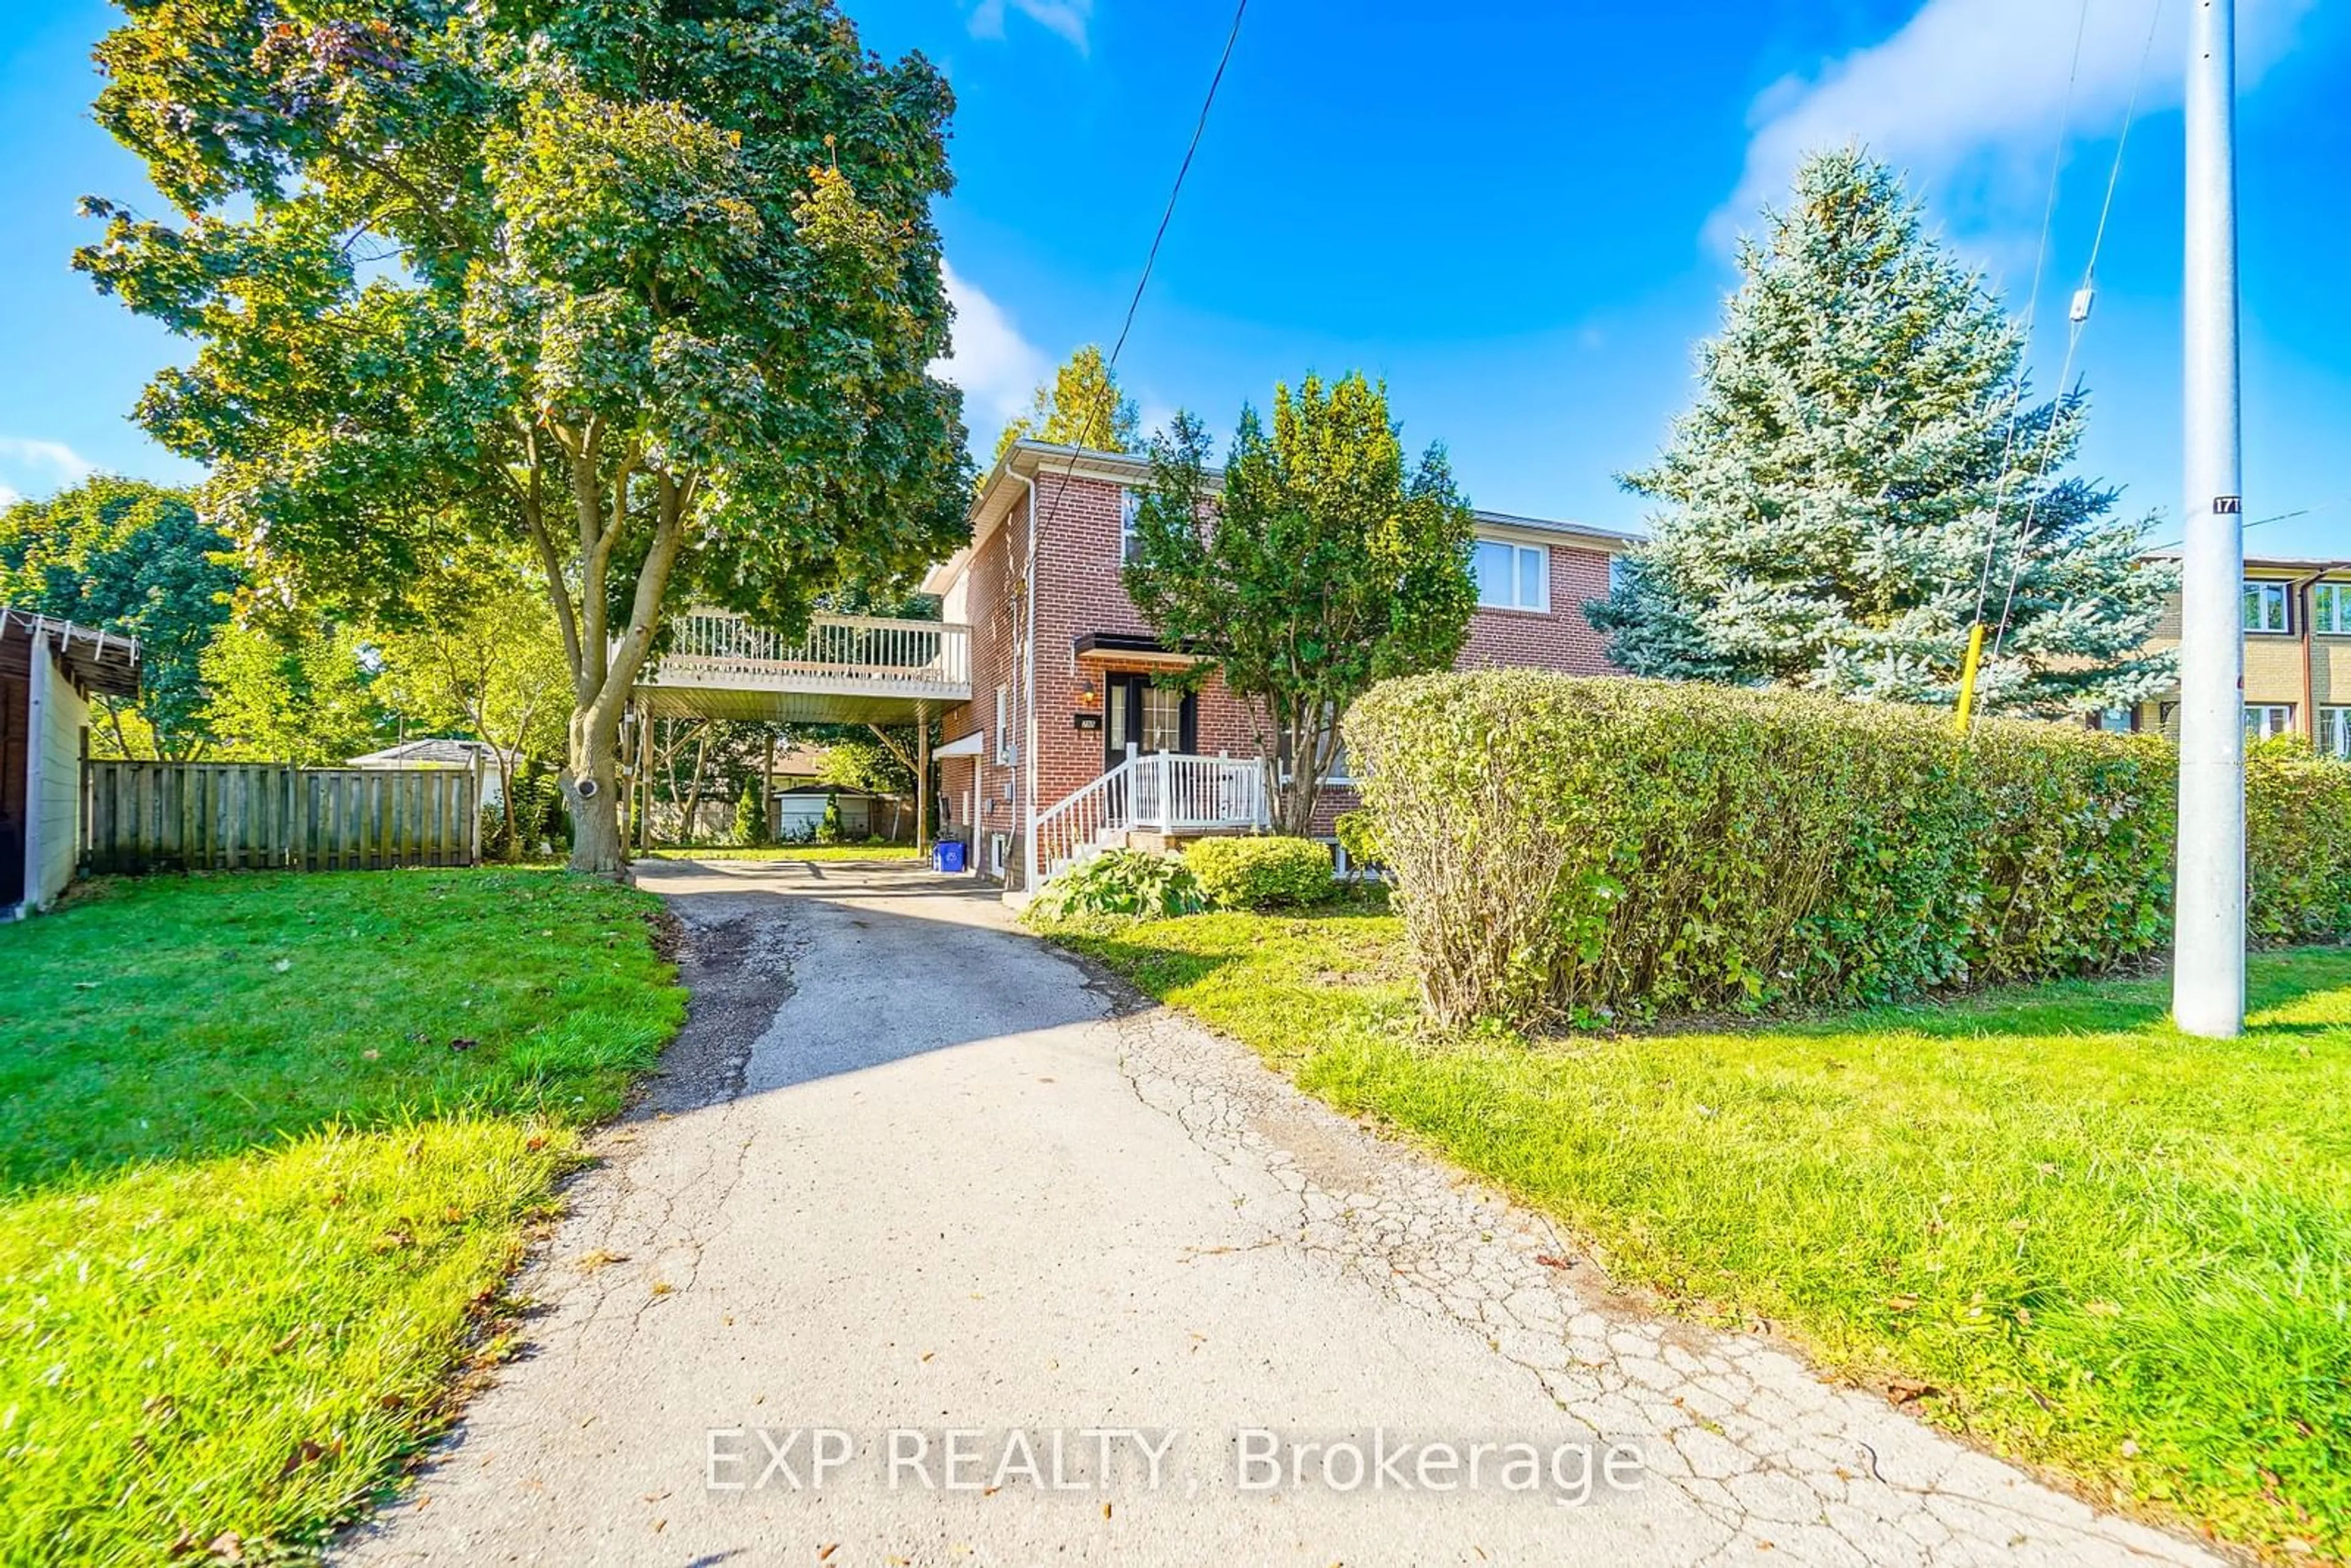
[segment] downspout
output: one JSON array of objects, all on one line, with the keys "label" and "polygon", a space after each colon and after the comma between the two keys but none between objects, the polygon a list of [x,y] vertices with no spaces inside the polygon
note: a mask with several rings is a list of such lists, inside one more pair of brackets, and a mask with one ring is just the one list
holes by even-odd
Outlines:
[{"label": "downspout", "polygon": [[1023,579],[1024,621],[1022,656],[1023,678],[1022,710],[1024,731],[1016,761],[1020,788],[1023,894],[1033,895],[1036,890],[1038,865],[1034,828],[1037,810],[1035,757],[1037,732],[1034,711],[1036,683],[1034,671],[1037,591],[1035,581],[1038,545],[1034,479],[1008,468],[1008,475],[1023,485],[1026,499],[1026,561]]},{"label": "downspout", "polygon": [[2301,728],[2303,736],[2316,748],[2321,741],[2314,696],[2314,588],[2331,573],[2351,565],[2351,561],[2336,560],[2325,565],[2294,583],[2294,614],[2297,617],[2300,643],[2302,685]]}]

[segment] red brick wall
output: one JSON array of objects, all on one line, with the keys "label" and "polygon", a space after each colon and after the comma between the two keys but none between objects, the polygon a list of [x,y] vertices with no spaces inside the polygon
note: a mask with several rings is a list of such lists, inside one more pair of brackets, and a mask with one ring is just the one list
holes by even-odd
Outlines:
[{"label": "red brick wall", "polygon": [[[1036,685],[1039,808],[1043,810],[1100,776],[1103,767],[1102,733],[1074,728],[1073,714],[1102,711],[1100,702],[1080,705],[1081,681],[1101,691],[1101,668],[1080,668],[1074,641],[1086,633],[1140,636],[1154,634],[1124,591],[1120,557],[1121,486],[1106,480],[1076,476],[1066,480],[1049,467],[1036,477],[1035,513],[1039,525]],[[1006,713],[1016,741],[1026,741],[1019,651],[1024,620],[1016,588],[1027,552],[1028,499],[1015,490],[1010,510],[967,567],[962,612],[972,626],[973,702],[945,716],[943,739],[986,731],[984,756],[942,763],[942,794],[950,814],[950,833],[971,841],[976,864],[985,868],[987,834],[1011,836],[1007,869],[1018,868],[1021,780],[1019,768],[996,763],[995,693],[1000,684],[1009,688]],[[1549,549],[1552,609],[1547,614],[1479,609],[1456,667],[1533,666],[1582,674],[1608,673],[1604,643],[1584,618],[1582,606],[1607,591],[1608,556],[1597,550],[1554,545]],[[1204,754],[1255,755],[1258,720],[1213,677],[1198,693],[1196,746]],[[1332,815],[1355,804],[1352,790],[1333,789],[1315,814],[1316,831],[1328,834]],[[971,820],[970,797],[976,774],[981,797],[977,823]]]},{"label": "red brick wall", "polygon": [[1549,549],[1551,610],[1547,613],[1481,608],[1473,615],[1468,639],[1456,663],[1456,668],[1535,667],[1581,674],[1614,674],[1604,637],[1592,627],[1582,608],[1587,602],[1608,595],[1609,556],[1599,550],[1552,545]]}]

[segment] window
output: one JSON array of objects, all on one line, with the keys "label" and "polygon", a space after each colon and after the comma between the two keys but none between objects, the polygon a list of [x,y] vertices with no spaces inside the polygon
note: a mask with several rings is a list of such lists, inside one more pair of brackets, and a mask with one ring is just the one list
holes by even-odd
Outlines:
[{"label": "window", "polygon": [[2103,708],[2095,716],[2095,727],[2108,733],[2131,733],[2136,727],[2136,714],[2133,708],[2126,706]]},{"label": "window", "polygon": [[1141,498],[1134,490],[1123,489],[1121,493],[1121,530],[1120,559],[1123,565],[1132,564],[1137,558],[1139,551],[1139,538],[1135,528]]},{"label": "window", "polygon": [[2282,633],[2289,632],[2288,605],[2288,584],[2282,581],[2263,581],[2247,580],[2243,585],[2242,629],[2252,632]]},{"label": "window", "polygon": [[2243,709],[2245,738],[2248,744],[2294,733],[2294,707],[2290,705],[2265,705],[2247,704]]},{"label": "window", "polygon": [[[1354,781],[1343,738],[1337,732],[1336,718],[1325,731],[1329,737],[1330,767],[1324,779],[1325,785],[1352,786]],[[1280,776],[1285,779],[1291,776],[1294,752],[1286,731],[1279,738],[1277,746],[1277,760]]]},{"label": "window", "polygon": [[1151,685],[1141,689],[1141,749],[1146,752],[1182,751],[1182,715],[1184,694],[1179,690]]},{"label": "window", "polygon": [[1009,706],[1008,686],[1000,685],[995,689],[995,729],[996,735],[995,756],[997,763],[1003,766],[1012,766],[1017,754],[1008,719]]},{"label": "window", "polygon": [[1623,591],[1629,580],[1629,566],[1625,557],[1619,555],[1611,555],[1608,560],[1608,591],[1612,597]]},{"label": "window", "polygon": [[2327,706],[2318,709],[2319,723],[2317,743],[2321,750],[2338,758],[2351,758],[2351,706]]},{"label": "window", "polygon": [[1549,549],[1480,538],[1475,543],[1472,565],[1478,589],[1478,602],[1481,607],[1538,612],[1549,611]]},{"label": "window", "polygon": [[2316,632],[2333,634],[2351,634],[2351,583],[2335,583],[2322,582],[2314,587],[2312,594],[2312,630]]}]

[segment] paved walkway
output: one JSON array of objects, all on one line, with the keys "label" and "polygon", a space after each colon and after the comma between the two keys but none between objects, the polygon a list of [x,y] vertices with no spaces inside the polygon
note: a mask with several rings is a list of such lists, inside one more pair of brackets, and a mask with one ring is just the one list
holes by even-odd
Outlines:
[{"label": "paved walkway", "polygon": [[695,1012],[647,1107],[611,1132],[527,1290],[544,1304],[528,1341],[403,1501],[343,1544],[350,1563],[1201,1564],[2179,1563],[2207,1561],[2188,1542],[2104,1516],[1927,1428],[1870,1394],[1829,1389],[1765,1343],[1649,1319],[1623,1305],[1546,1225],[1301,1096],[1241,1050],[1160,1009],[1122,1015],[1079,967],[1011,928],[994,902],[913,868],[681,863],[646,869],[687,925]]}]

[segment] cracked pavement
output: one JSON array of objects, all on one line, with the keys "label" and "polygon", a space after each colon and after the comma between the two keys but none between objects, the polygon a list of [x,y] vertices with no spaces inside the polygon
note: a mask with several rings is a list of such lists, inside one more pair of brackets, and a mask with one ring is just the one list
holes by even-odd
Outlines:
[{"label": "cracked pavement", "polygon": [[[1780,1347],[1642,1312],[1540,1218],[1304,1097],[1243,1049],[1162,1008],[1127,1008],[1077,964],[1017,931],[987,893],[909,865],[669,862],[643,869],[684,922],[694,1013],[643,1105],[603,1134],[557,1232],[525,1276],[524,1343],[398,1502],[344,1539],[334,1555],[353,1563],[1494,1563],[2150,1564],[2212,1562],[2193,1543],[2094,1510],[1858,1391],[1827,1386]],[[1422,1455],[1486,1453],[1478,1486],[1454,1469],[1377,1469],[1385,1448]],[[820,1427],[842,1457],[818,1486],[809,1461]],[[1516,1444],[1541,1458],[1536,1481],[1497,1469]],[[972,1464],[949,1467],[947,1428],[971,1429]],[[1275,1460],[1243,1464],[1241,1444],[1277,1445]]]}]

